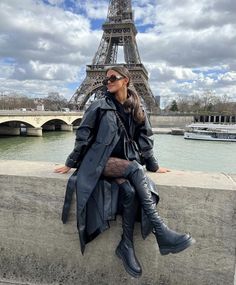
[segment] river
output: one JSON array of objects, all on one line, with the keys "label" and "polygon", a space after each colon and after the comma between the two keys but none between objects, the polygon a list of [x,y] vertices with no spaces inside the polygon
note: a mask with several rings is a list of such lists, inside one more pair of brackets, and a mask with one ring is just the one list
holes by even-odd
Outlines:
[{"label": "river", "polygon": [[[234,142],[197,141],[189,140],[185,140],[182,136],[164,135],[158,134],[160,135],[154,135],[154,150],[156,157],[158,157],[160,166],[167,167],[171,169],[182,170],[188,170],[212,172],[236,173],[236,143]],[[45,161],[63,164],[67,156],[72,150],[74,145],[75,133],[69,132],[61,132],[45,132],[42,137],[28,137],[24,136],[8,137],[0,137],[0,160],[16,160],[39,161]]]}]

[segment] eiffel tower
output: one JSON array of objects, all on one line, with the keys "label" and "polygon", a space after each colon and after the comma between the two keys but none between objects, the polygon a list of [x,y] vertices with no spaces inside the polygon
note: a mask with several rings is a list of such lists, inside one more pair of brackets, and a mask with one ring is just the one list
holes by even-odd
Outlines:
[{"label": "eiffel tower", "polygon": [[[98,49],[94,57],[91,65],[87,65],[86,72],[86,77],[71,99],[69,104],[76,105],[78,109],[83,110],[86,103],[93,94],[95,98],[99,98],[103,96],[107,89],[101,84],[105,76],[106,69],[111,66],[121,65],[127,67],[131,74],[133,80],[130,85],[131,89],[135,89],[146,106],[147,110],[152,113],[158,111],[158,105],[148,83],[148,73],[141,61],[136,41],[137,30],[134,24],[133,13],[132,14],[131,0],[110,0],[108,10],[107,18],[102,27],[103,29],[103,35]],[[123,47],[123,54],[125,63],[119,65],[117,62],[119,47]]]}]

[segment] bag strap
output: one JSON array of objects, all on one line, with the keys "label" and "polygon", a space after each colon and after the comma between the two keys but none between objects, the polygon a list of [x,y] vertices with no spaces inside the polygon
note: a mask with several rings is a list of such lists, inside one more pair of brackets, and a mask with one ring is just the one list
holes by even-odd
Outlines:
[{"label": "bag strap", "polygon": [[128,134],[126,129],[120,117],[117,112],[118,111],[114,111],[117,118],[120,123],[120,124],[122,127],[124,131],[127,138],[128,142],[133,144],[135,146],[136,150],[139,154],[140,157],[142,157],[142,153],[140,151],[138,146],[137,145],[136,141],[135,141],[131,138],[130,137]]},{"label": "bag strap", "polygon": [[126,136],[128,140],[128,141],[132,141],[132,140],[128,134],[126,129],[120,117],[117,112],[118,111],[114,111],[117,118],[124,131]]}]

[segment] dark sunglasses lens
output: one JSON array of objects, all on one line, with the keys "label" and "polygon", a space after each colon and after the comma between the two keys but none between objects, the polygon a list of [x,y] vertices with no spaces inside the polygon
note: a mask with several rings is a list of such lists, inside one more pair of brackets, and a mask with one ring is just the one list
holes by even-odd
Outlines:
[{"label": "dark sunglasses lens", "polygon": [[118,78],[114,75],[111,75],[109,79],[110,82],[115,82],[117,79]]},{"label": "dark sunglasses lens", "polygon": [[108,79],[104,79],[102,82],[102,83],[104,86],[108,85]]},{"label": "dark sunglasses lens", "polygon": [[113,75],[111,76],[106,78],[102,81],[103,85],[106,85],[104,86],[108,85],[108,81],[113,82],[115,82],[117,79],[115,75]]},{"label": "dark sunglasses lens", "polygon": [[104,86],[108,85],[108,81],[110,81],[112,83],[116,81],[117,80],[118,80],[120,79],[115,76],[117,75],[111,75],[111,76],[106,78],[102,81],[103,85],[106,85]]}]

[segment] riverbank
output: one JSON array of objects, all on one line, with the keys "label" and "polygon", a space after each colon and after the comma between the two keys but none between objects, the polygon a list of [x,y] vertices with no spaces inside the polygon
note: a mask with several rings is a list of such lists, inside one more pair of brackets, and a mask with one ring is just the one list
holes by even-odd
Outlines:
[{"label": "riverbank", "polygon": [[153,134],[163,134],[178,135],[184,135],[185,129],[183,128],[152,128]]},{"label": "riverbank", "polygon": [[134,237],[136,252],[143,268],[143,276],[139,279],[135,279],[126,274],[120,261],[115,255],[114,251],[119,241],[121,233],[121,222],[120,218],[111,223],[111,228],[87,245],[85,255],[81,256],[76,225],[74,203],[70,215],[68,224],[63,225],[60,220],[66,182],[70,174],[62,175],[53,172],[56,163],[17,161],[0,161],[0,246],[1,250],[0,261],[0,280],[14,282],[62,285],[120,284],[147,284],[154,285],[158,284],[179,285],[234,285],[236,236],[235,218],[236,208],[236,174],[193,172],[173,171],[166,174],[148,173],[158,186],[161,199],[158,208],[163,218],[170,227],[181,232],[189,231],[197,241],[195,245],[182,253],[175,255],[161,256],[158,250],[154,236],[150,235],[146,240],[142,240],[139,223],[136,225]]}]

